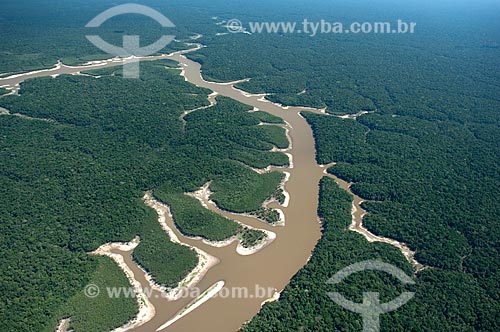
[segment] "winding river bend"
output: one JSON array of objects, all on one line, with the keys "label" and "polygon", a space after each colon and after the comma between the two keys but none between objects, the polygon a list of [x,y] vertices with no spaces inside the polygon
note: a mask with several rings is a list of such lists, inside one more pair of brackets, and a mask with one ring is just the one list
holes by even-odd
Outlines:
[{"label": "winding river bend", "polygon": [[[253,255],[241,256],[236,251],[236,243],[221,248],[213,247],[199,240],[186,238],[176,230],[171,218],[166,218],[166,222],[181,242],[199,249],[218,259],[219,263],[210,269],[197,285],[203,292],[223,280],[226,288],[246,287],[252,296],[245,298],[212,298],[186,316],[164,329],[164,331],[184,331],[189,332],[206,331],[233,332],[238,330],[243,323],[251,319],[259,310],[262,304],[270,295],[264,298],[256,296],[253,292],[257,285],[263,289],[271,289],[280,291],[287,285],[291,278],[308,260],[314,247],[321,236],[321,227],[317,214],[319,187],[319,180],[323,177],[325,168],[316,163],[314,141],[311,128],[299,113],[305,110],[319,113],[323,111],[301,107],[285,107],[266,101],[263,95],[252,95],[235,88],[233,83],[215,83],[205,81],[202,77],[200,64],[186,58],[183,54],[197,49],[202,46],[193,44],[195,48],[166,55],[149,57],[145,60],[152,60],[168,58],[179,62],[184,78],[191,83],[211,90],[219,95],[228,97],[280,117],[286,121],[292,146],[288,152],[293,157],[293,167],[283,170],[291,174],[285,188],[290,195],[290,201],[287,207],[281,207],[286,219],[286,227],[272,227],[250,217],[227,215],[247,225],[276,233],[277,237],[270,245]],[[60,64],[51,69],[13,76],[0,79],[0,85],[9,88],[15,93],[18,89],[21,82],[28,78],[66,74],[76,74],[81,71],[119,65],[136,59],[118,60],[114,59],[77,67],[71,67]],[[180,299],[173,302],[161,297],[160,292],[154,291],[150,300],[156,314],[148,321],[132,330],[142,332],[154,332],[183,309],[192,299]],[[113,253],[123,256],[124,262],[132,272],[135,280],[144,288],[149,288],[149,283],[144,273],[131,259],[131,251],[114,249]],[[361,225],[362,214],[359,210],[353,217]],[[345,189],[350,191],[346,184],[337,181]]]},{"label": "winding river bend", "polygon": [[[277,227],[267,226],[258,220],[238,216],[238,220],[253,227],[265,229],[276,233],[277,237],[270,245],[254,255],[240,257],[235,250],[235,244],[224,248],[215,248],[205,245],[200,241],[190,241],[178,234],[184,242],[197,247],[218,258],[221,262],[210,270],[198,286],[202,289],[206,289],[220,280],[224,280],[226,288],[239,287],[247,287],[251,293],[257,285],[266,289],[282,290],[293,276],[307,261],[321,234],[317,215],[318,193],[318,182],[323,175],[323,170],[315,161],[314,141],[311,129],[299,113],[303,108],[284,108],[266,101],[261,95],[251,95],[234,88],[233,84],[218,84],[202,80],[200,64],[187,59],[181,51],[166,57],[179,62],[186,80],[198,86],[207,88],[219,94],[283,118],[288,124],[292,146],[288,152],[293,156],[293,167],[285,170],[290,173],[290,178],[286,185],[286,189],[290,194],[290,201],[288,207],[282,207],[286,220],[286,227]],[[214,298],[165,330],[167,331],[207,331],[234,332],[245,322],[257,313],[266,298],[231,299]],[[154,319],[136,330],[150,332],[170,318],[179,308],[177,303],[161,304],[151,300],[157,309],[157,313]]]}]

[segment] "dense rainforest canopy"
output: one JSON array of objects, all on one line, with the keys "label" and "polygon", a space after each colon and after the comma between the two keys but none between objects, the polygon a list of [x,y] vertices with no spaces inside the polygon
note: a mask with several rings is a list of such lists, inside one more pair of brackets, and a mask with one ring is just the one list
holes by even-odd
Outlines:
[{"label": "dense rainforest canopy", "polygon": [[[289,5],[289,1],[171,1],[150,0],[141,2],[165,12],[177,26],[174,31],[180,41],[198,32],[204,35],[198,40],[208,46],[188,56],[202,64],[204,77],[218,82],[252,78],[238,86],[248,91],[269,94],[268,99],[285,104],[324,107],[333,115],[372,111],[354,120],[303,113],[315,132],[318,163],[338,163],[328,171],[353,183],[352,191],[366,200],[365,225],[373,232],[405,242],[415,251],[418,260],[429,267],[415,276],[415,298],[398,311],[382,316],[383,331],[498,331],[500,292],[499,196],[500,180],[500,61],[498,3],[486,0],[470,2],[442,1],[335,1],[315,0]],[[107,241],[127,241],[138,234],[142,240],[135,257],[166,284],[174,282],[197,262],[193,252],[164,240],[153,211],[145,208],[140,199],[145,190],[154,190],[156,195],[184,212],[208,214],[182,193],[195,190],[212,179],[217,203],[233,211],[254,210],[265,197],[274,194],[267,181],[279,181],[279,173],[260,177],[244,165],[260,168],[288,163],[285,155],[267,151],[269,147],[285,145],[280,128],[257,126],[258,122],[281,123],[267,114],[247,113],[244,106],[220,97],[218,106],[188,115],[185,132],[179,119],[181,111],[207,105],[207,91],[190,86],[164,67],[173,67],[171,62],[146,64],[144,68],[145,80],[133,83],[114,78],[65,77],[27,81],[23,86],[21,97],[0,98],[0,105],[14,112],[54,122],[31,120],[10,116],[0,116],[2,223],[1,293],[9,295],[0,303],[1,329],[17,331],[51,330],[60,316],[78,314],[59,310],[64,303],[82,303],[76,292],[91,280],[106,278],[124,284],[117,271],[100,273],[110,262],[84,253]],[[361,316],[343,310],[328,298],[326,280],[343,267],[365,259],[380,259],[397,265],[411,275],[413,270],[398,250],[388,245],[368,243],[363,237],[349,231],[351,198],[330,179],[322,180],[319,213],[324,222],[323,237],[308,264],[296,275],[278,302],[268,304],[244,331],[361,331]],[[0,73],[8,73],[53,66],[59,58],[68,65],[108,57],[86,41],[84,23],[117,1],[47,1],[48,6],[39,6],[37,1],[8,1],[2,4],[0,45]],[[410,35],[371,35],[227,34],[221,21],[237,17],[244,22],[313,20],[372,21],[404,19],[417,22],[417,33]],[[372,273],[350,278],[338,289],[359,302],[362,291],[373,288],[389,300],[402,291],[400,284],[384,275]],[[118,43],[123,35],[142,33],[144,43],[156,40],[162,32],[156,24],[139,18],[136,25],[123,29],[128,16],[110,22],[98,31],[109,40]],[[212,227],[184,222],[191,214],[179,212],[176,220],[186,233],[219,239],[239,231],[231,222],[211,214]],[[183,257],[181,265],[166,270],[164,262],[151,259],[159,251]],[[110,315],[126,321],[133,310],[133,303],[123,303],[122,316]],[[237,191],[236,180],[256,185],[252,192]],[[166,51],[183,47],[180,43],[171,43]],[[97,319],[81,318],[82,325]],[[115,70],[97,73],[114,76]]]}]

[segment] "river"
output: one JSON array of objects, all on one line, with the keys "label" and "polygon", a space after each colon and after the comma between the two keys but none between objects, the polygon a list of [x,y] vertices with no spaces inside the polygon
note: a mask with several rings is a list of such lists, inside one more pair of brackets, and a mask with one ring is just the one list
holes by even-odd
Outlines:
[{"label": "river", "polygon": [[[234,88],[232,84],[218,84],[202,80],[200,64],[189,60],[180,52],[167,57],[181,63],[185,79],[195,85],[206,88],[225,96],[280,117],[287,121],[293,148],[288,151],[293,157],[293,168],[285,170],[290,173],[290,178],[286,185],[286,189],[290,195],[289,207],[281,207],[285,215],[286,227],[277,227],[267,226],[253,218],[237,217],[239,221],[251,226],[272,231],[278,236],[270,245],[254,255],[246,256],[238,255],[235,250],[236,244],[223,248],[214,248],[199,241],[186,239],[176,232],[181,241],[199,248],[218,258],[221,262],[208,272],[198,286],[204,290],[220,280],[225,281],[225,288],[246,287],[251,294],[257,285],[266,289],[276,289],[280,291],[285,287],[293,275],[306,263],[321,234],[321,229],[317,215],[317,209],[320,178],[324,175],[323,170],[315,161],[314,141],[311,129],[299,113],[303,108],[284,108],[265,101],[258,95],[250,95]],[[164,331],[207,331],[230,332],[237,331],[244,322],[251,319],[259,310],[263,301],[268,298],[214,298],[169,327]],[[177,303],[166,303],[160,299],[151,299],[156,308],[156,317],[135,331],[152,332],[175,314],[188,300]],[[169,219],[169,226],[174,227]]]},{"label": "river", "polygon": [[[282,170],[291,173],[285,188],[290,195],[290,201],[287,207],[280,207],[286,217],[286,225],[282,227],[272,227],[253,218],[226,214],[247,225],[276,233],[277,237],[271,244],[255,254],[241,257],[236,251],[236,242],[224,248],[213,247],[198,240],[186,238],[177,231],[170,218],[166,218],[168,225],[182,242],[198,248],[219,259],[219,263],[210,269],[197,286],[203,291],[223,280],[226,288],[246,287],[252,296],[257,285],[264,289],[274,289],[281,291],[300,268],[304,266],[321,235],[321,227],[317,214],[319,182],[324,175],[325,167],[318,165],[315,158],[315,146],[311,128],[299,113],[305,110],[321,113],[323,111],[300,107],[283,107],[265,100],[262,95],[253,95],[237,89],[232,85],[203,81],[200,64],[186,58],[183,51],[161,56],[147,57],[151,60],[168,58],[179,62],[182,69],[182,74],[188,82],[211,90],[219,95],[228,97],[280,117],[286,121],[292,146],[288,152],[293,156],[293,167]],[[163,331],[194,332],[201,331],[216,332],[235,332],[258,312],[265,298],[251,296],[247,298],[224,298],[214,297],[189,314],[168,327]],[[193,299],[182,299],[170,302],[160,296],[159,292],[154,292],[150,300],[157,314],[149,321],[132,330],[140,332],[152,332],[172,318]],[[6,86],[16,92],[19,87],[19,83],[29,78],[65,74],[75,74],[85,70],[121,65],[123,61],[110,60],[86,66],[72,67],[59,64],[54,68],[0,79],[0,86]],[[132,271],[136,280],[145,288],[149,286],[144,273],[131,259],[131,252],[113,251],[122,254],[126,264]],[[349,190],[345,183],[341,183],[345,190]],[[362,217],[360,210],[355,214]],[[123,62],[135,61],[132,58]]]}]

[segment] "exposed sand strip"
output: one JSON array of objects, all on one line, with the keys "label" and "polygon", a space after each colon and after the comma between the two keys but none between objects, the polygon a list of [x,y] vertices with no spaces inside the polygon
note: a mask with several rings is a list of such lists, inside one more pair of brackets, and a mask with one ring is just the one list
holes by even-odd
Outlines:
[{"label": "exposed sand strip", "polygon": [[199,297],[192,302],[180,311],[176,316],[159,327],[156,331],[160,331],[165,329],[174,323],[194,310],[213,297],[224,287],[225,283],[224,281],[220,281],[212,286]]},{"label": "exposed sand strip", "polygon": [[61,320],[57,326],[55,330],[57,332],[70,332],[68,331],[70,324],[70,318],[63,318],[65,319],[61,319]]},{"label": "exposed sand strip", "polygon": [[361,111],[355,114],[337,115],[339,116],[333,115],[336,117],[343,119],[350,119],[355,120],[359,117],[365,114],[373,113],[376,111]]},{"label": "exposed sand strip", "polygon": [[[281,189],[283,194],[285,197],[283,204],[279,202],[274,198],[267,200],[263,203],[263,207],[266,207],[272,203],[276,203],[281,206],[284,207],[288,207],[290,200],[290,195],[286,190],[285,186],[289,179],[291,174],[289,172],[283,171],[284,177],[279,186],[279,189]],[[273,171],[273,168],[269,169]],[[282,221],[284,224],[284,219]],[[278,210],[280,209],[275,209]]]},{"label": "exposed sand strip", "polygon": [[279,300],[280,296],[281,296],[281,292],[275,291],[275,292],[272,297],[266,300],[261,303],[261,307],[262,307],[267,303],[271,303]]},{"label": "exposed sand strip", "polygon": [[190,36],[189,39],[192,40],[196,40],[201,38],[202,37],[204,36],[201,34],[197,34],[193,36]]},{"label": "exposed sand strip", "polygon": [[[125,262],[122,255],[112,252],[115,250],[126,252],[132,252],[140,243],[139,237],[128,243],[109,243],[103,245],[90,254],[108,256],[114,260],[127,277],[130,283],[134,288],[139,309],[138,316],[123,326],[112,331],[113,332],[123,332],[135,329],[149,321],[155,316],[156,310],[144,292],[142,286],[135,278],[134,274]],[[169,290],[165,293],[164,288],[154,282],[151,276],[148,274],[139,266],[144,272],[150,287],[158,291],[162,292],[162,297],[170,301],[175,301],[181,297],[185,289],[192,287],[198,283],[208,271],[212,267],[218,263],[218,259],[195,247],[189,246],[195,250],[198,256],[198,264],[183,280],[179,282],[177,287]],[[172,242],[184,245],[170,228],[166,225],[166,217],[170,215],[168,207],[152,199],[150,193],[146,193],[144,197],[145,204],[155,209],[158,214],[158,220],[161,226],[166,232]]]},{"label": "exposed sand strip", "polygon": [[9,115],[14,116],[28,120],[33,121],[39,121],[57,124],[59,124],[59,123],[52,119],[38,118],[31,117],[23,114],[17,113],[10,113],[10,111],[4,108],[0,107],[0,115]]},{"label": "exposed sand strip", "polygon": [[62,66],[62,65],[61,61],[58,61],[54,67],[49,69],[45,69],[39,70],[34,71],[25,73],[21,73],[8,76],[5,76],[0,78],[0,82],[4,80],[8,80],[25,76],[31,75],[33,74],[48,73],[49,76],[50,74],[50,72],[56,71],[60,69]]}]

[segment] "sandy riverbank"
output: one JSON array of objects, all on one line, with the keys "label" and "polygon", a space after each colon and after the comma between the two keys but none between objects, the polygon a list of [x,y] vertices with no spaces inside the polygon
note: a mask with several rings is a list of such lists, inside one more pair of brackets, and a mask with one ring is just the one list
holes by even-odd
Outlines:
[{"label": "sandy riverbank", "polygon": [[54,66],[53,68],[43,69],[25,73],[21,73],[3,77],[0,78],[0,82],[30,75],[43,73],[47,73],[61,69],[62,65],[61,61],[58,61]]},{"label": "sandy riverbank", "polygon": [[372,242],[383,242],[394,246],[399,249],[409,262],[414,265],[417,271],[418,272],[426,268],[423,264],[419,263],[415,258],[415,252],[410,249],[407,245],[396,240],[376,235],[370,232],[363,224],[363,219],[367,212],[360,206],[366,201],[354,194],[351,189],[351,184],[327,172],[328,168],[335,165],[335,162],[327,165],[320,165],[320,167],[324,168],[324,174],[336,181],[342,189],[343,189],[353,196],[352,209],[351,213],[352,217],[352,221],[348,228],[350,230],[358,233],[364,236],[367,241]]},{"label": "sandy riverbank", "polygon": [[[249,226],[236,219],[230,219],[242,226],[252,230],[257,230],[266,234],[266,239],[258,243],[254,246],[246,248],[241,243],[237,236],[232,237],[224,241],[211,241],[200,238],[192,238],[195,239],[202,240],[204,243],[214,247],[225,247],[236,241],[238,241],[236,252],[241,255],[245,256],[255,254],[273,242],[276,238],[276,234],[270,231]],[[197,199],[205,208],[209,209],[209,205],[213,207],[215,211],[214,212],[221,215],[222,210],[217,207],[216,203],[211,200],[210,196],[212,193],[209,188],[211,182],[208,182],[195,192],[189,193],[186,194]],[[233,214],[236,215],[248,216],[260,220],[254,216],[243,214]]]},{"label": "sandy riverbank", "polygon": [[107,256],[114,260],[119,267],[125,274],[133,288],[136,294],[136,298],[139,309],[137,316],[132,320],[121,327],[113,330],[112,332],[125,332],[137,328],[151,320],[155,315],[156,312],[155,308],[144,292],[141,284],[135,277],[133,272],[125,262],[123,256],[112,252],[113,250],[117,250],[125,252],[129,252],[134,250],[139,245],[140,241],[138,237],[127,243],[106,243],[90,254],[96,255]]},{"label": "sandy riverbank", "polygon": [[[217,98],[218,93],[216,92],[212,92],[207,96],[208,102],[209,100],[209,105],[205,106],[202,106],[191,110],[187,110],[183,112],[180,116],[181,122],[182,120],[183,130],[184,130],[187,124],[187,122],[185,119],[186,116],[191,113],[197,111],[207,109],[216,105],[217,103],[216,96]],[[182,76],[182,71],[181,74]]]},{"label": "sandy riverbank", "polygon": [[69,327],[70,325],[71,319],[69,318],[63,318],[65,319],[61,319],[61,320],[57,326],[55,330],[57,332],[68,332]]},{"label": "sandy riverbank", "polygon": [[[195,286],[206,274],[212,267],[219,263],[219,259],[211,255],[198,248],[182,243],[170,227],[167,225],[166,218],[172,218],[170,208],[166,205],[159,202],[152,197],[151,193],[146,193],[143,198],[146,205],[154,209],[158,215],[158,221],[162,228],[167,234],[172,242],[187,246],[194,250],[197,254],[198,258],[198,264],[184,279],[179,282],[177,287],[168,291],[169,292],[161,295],[171,301],[175,301],[182,295],[182,291],[188,288]],[[151,285],[156,289],[161,291],[163,290],[160,285],[155,284],[150,275],[146,273],[146,278]]]},{"label": "sandy riverbank", "polygon": [[199,297],[189,304],[178,313],[175,317],[168,321],[157,329],[155,331],[161,331],[165,329],[200,306],[204,303],[212,298],[224,287],[225,283],[224,281],[219,281],[211,287]]},{"label": "sandy riverbank", "polygon": [[271,303],[279,300],[282,291],[278,292],[279,291],[275,291],[275,292],[271,298],[267,299],[261,303],[261,307],[262,307],[267,303]]},{"label": "sandy riverbank", "polygon": [[360,112],[353,114],[339,115],[335,117],[337,117],[343,119],[348,119],[355,120],[359,117],[366,114],[372,113],[375,111],[360,111]]},{"label": "sandy riverbank", "polygon": [[[266,236],[266,238],[258,243],[258,244],[252,247],[247,248],[242,246],[241,244],[238,245],[236,250],[239,255],[243,256],[247,256],[252,255],[260,251],[269,245],[276,239],[277,235],[273,232],[261,229],[258,230],[262,231]],[[245,226],[249,228],[251,227],[247,226]]]},{"label": "sandy riverbank", "polygon": [[279,204],[283,207],[288,207],[290,202],[290,195],[286,189],[286,184],[289,180],[291,175],[289,172],[282,172],[286,175],[280,185],[280,189],[281,189],[285,198],[283,202]]}]

